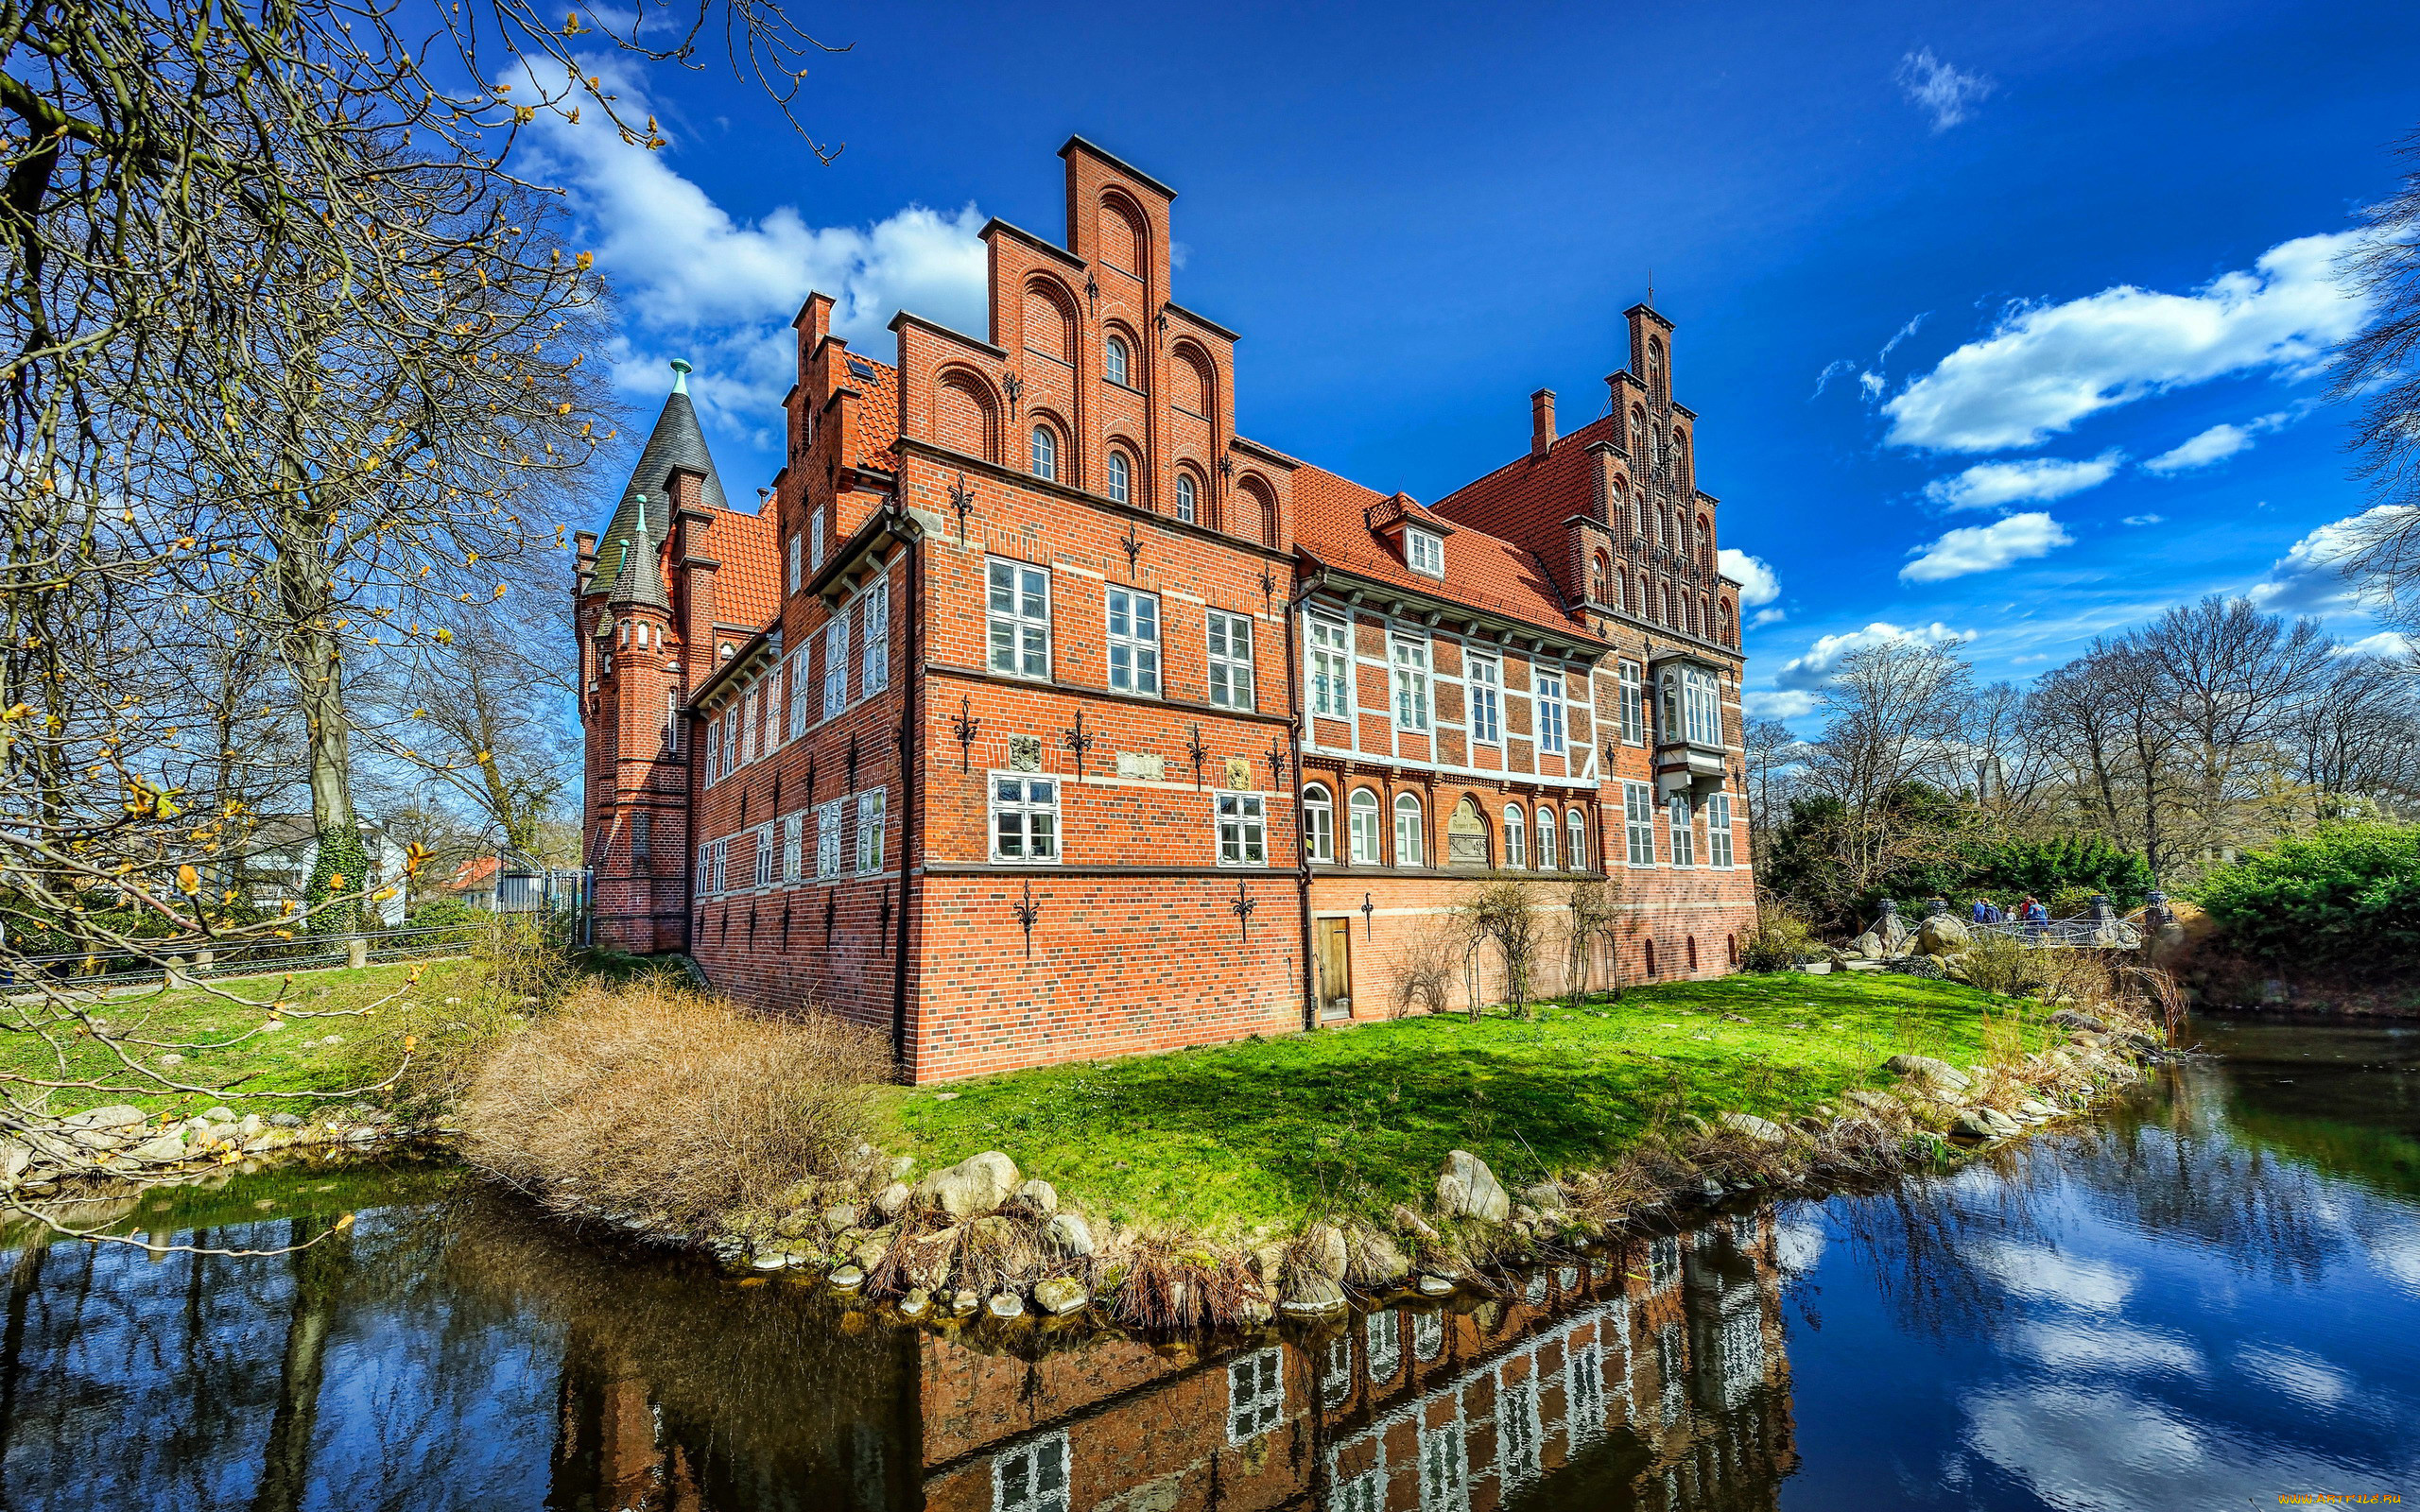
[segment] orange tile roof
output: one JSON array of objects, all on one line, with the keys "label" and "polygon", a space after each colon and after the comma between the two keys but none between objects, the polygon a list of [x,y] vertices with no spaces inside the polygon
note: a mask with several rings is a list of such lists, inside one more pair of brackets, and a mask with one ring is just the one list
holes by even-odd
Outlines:
[{"label": "orange tile roof", "polygon": [[846,379],[847,385],[864,396],[857,409],[860,445],[856,465],[895,473],[899,464],[893,446],[899,433],[900,403],[896,368],[851,353],[847,359],[850,365],[861,363],[877,374],[871,383],[851,367]]},{"label": "orange tile roof", "polygon": [[776,520],[770,512],[752,514],[725,509],[710,511],[703,554],[721,563],[715,576],[716,613],[719,623],[760,629],[769,626],[779,611],[779,548],[776,537]]},{"label": "orange tile roof", "polygon": [[1620,441],[1611,418],[1602,418],[1555,440],[1544,459],[1524,455],[1437,501],[1436,513],[1458,523],[1484,521],[1489,530],[1536,551],[1558,551],[1564,542],[1563,525],[1573,515],[1594,510],[1596,479],[1586,448],[1599,439]]},{"label": "orange tile roof", "polygon": [[1567,612],[1541,563],[1530,551],[1465,524],[1451,525],[1445,551],[1446,575],[1443,581],[1412,572],[1374,526],[1400,513],[1417,519],[1429,511],[1400,495],[1384,495],[1318,468],[1305,464],[1292,473],[1297,549],[1333,569],[1569,636],[1586,634],[1585,626]]}]

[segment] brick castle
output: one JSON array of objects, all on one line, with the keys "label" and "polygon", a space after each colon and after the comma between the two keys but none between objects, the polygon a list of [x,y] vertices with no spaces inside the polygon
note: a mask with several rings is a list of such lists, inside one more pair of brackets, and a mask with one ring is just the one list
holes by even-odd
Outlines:
[{"label": "brick castle", "polygon": [[[1494,954],[1452,954],[1440,924],[1477,885],[1528,880],[1551,936],[1570,881],[1603,880],[1616,921],[1586,943],[1592,980],[1714,975],[1732,969],[1754,919],[1740,746],[1738,586],[1717,569],[1715,499],[1695,487],[1695,413],[1671,399],[1672,325],[1647,303],[1627,311],[1629,350],[1599,420],[1558,436],[1552,392],[1533,393],[1528,451],[1431,505],[1374,490],[1236,434],[1236,334],[1170,299],[1170,189],[1078,137],[1066,144],[1066,246],[992,220],[988,341],[899,314],[895,366],[850,352],[819,292],[797,316],[797,383],[786,399],[786,461],[756,513],[732,508],[685,389],[685,364],[602,537],[580,534],[576,598],[586,750],[584,826],[599,940],[640,953],[687,951],[717,988],[766,1008],[817,1003],[888,1031],[904,1074],[916,1082],[1280,1032],[1420,1007],[1419,983],[1494,992]],[[1555,944],[1541,985],[1565,971]]]}]

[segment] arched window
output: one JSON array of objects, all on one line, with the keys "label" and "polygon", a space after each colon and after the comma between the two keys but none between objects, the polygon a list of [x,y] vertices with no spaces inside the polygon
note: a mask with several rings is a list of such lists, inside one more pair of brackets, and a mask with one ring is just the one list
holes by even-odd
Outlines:
[{"label": "arched window", "polygon": [[1105,373],[1110,382],[1131,387],[1129,350],[1123,337],[1112,334],[1105,341]]},{"label": "arched window", "polygon": [[1689,461],[1688,441],[1685,432],[1676,430],[1673,434],[1673,465],[1676,478],[1685,484],[1688,477]]},{"label": "arched window", "polygon": [[1696,547],[1701,566],[1710,574],[1715,568],[1714,534],[1710,519],[1703,515],[1699,515],[1696,525]]},{"label": "arched window", "polygon": [[1726,935],[1726,943],[1729,964],[1735,967],[1739,964],[1739,955],[1736,933]]},{"label": "arched window", "polygon": [[1544,871],[1557,868],[1557,826],[1552,809],[1542,807],[1535,813],[1536,867]]},{"label": "arched window", "polygon": [[1634,550],[1645,543],[1646,526],[1644,521],[1643,503],[1634,502],[1630,507],[1629,524],[1634,540],[1632,543]]},{"label": "arched window", "polygon": [[1703,632],[1707,639],[1715,638],[1715,619],[1710,600],[1701,595],[1698,611],[1700,621],[1704,628]]},{"label": "arched window", "polygon": [[1693,637],[1700,634],[1698,605],[1684,593],[1683,598],[1686,632]]},{"label": "arched window", "polygon": [[1644,975],[1651,979],[1658,975],[1657,954],[1654,941],[1651,938],[1643,942]]},{"label": "arched window", "polygon": [[1687,970],[1693,975],[1699,969],[1697,943],[1693,936],[1685,937]]},{"label": "arched window", "polygon": [[1055,481],[1058,477],[1058,447],[1056,434],[1046,425],[1036,424],[1031,431],[1031,472],[1036,477]]},{"label": "arched window", "polygon": [[1647,347],[1647,380],[1651,393],[1659,394],[1663,391],[1663,351],[1659,341],[1651,337]]},{"label": "arched window", "polygon": [[1634,609],[1630,596],[1629,579],[1625,569],[1616,568],[1616,597],[1613,601],[1616,607],[1626,611],[1631,611]]},{"label": "arched window", "polygon": [[1198,518],[1198,487],[1192,473],[1180,472],[1176,481],[1176,505],[1177,518],[1184,523],[1195,523]]},{"label": "arched window", "polygon": [[1668,582],[1661,586],[1661,610],[1660,622],[1669,627],[1677,627],[1676,611],[1671,585]]},{"label": "arched window", "polygon": [[1724,599],[1721,610],[1722,634],[1723,644],[1737,647],[1738,642],[1738,633],[1736,619],[1736,612],[1730,600]]},{"label": "arched window", "polygon": [[1328,863],[1334,860],[1333,834],[1333,803],[1329,791],[1322,784],[1312,783],[1304,788],[1303,803],[1304,846],[1306,856],[1314,862]]},{"label": "arched window", "polygon": [[1527,828],[1522,809],[1516,806],[1509,806],[1503,811],[1504,843],[1504,865],[1509,868],[1527,868]]},{"label": "arched window", "polygon": [[1132,503],[1132,466],[1124,453],[1114,450],[1109,453],[1107,463],[1107,493],[1113,502],[1120,504]]},{"label": "arched window", "polygon": [[1634,406],[1631,414],[1631,440],[1630,449],[1635,465],[1645,466],[1647,459],[1646,423],[1643,410]]},{"label": "arched window", "polygon": [[1592,554],[1590,572],[1589,595],[1592,601],[1599,603],[1607,603],[1607,560],[1601,554]]},{"label": "arched window", "polygon": [[1579,808],[1570,808],[1565,813],[1566,846],[1565,850],[1565,866],[1574,870],[1586,870],[1589,865],[1584,816]]},{"label": "arched window", "polygon": [[1425,866],[1425,837],[1421,802],[1415,795],[1400,794],[1394,801],[1395,854],[1396,865],[1409,867]]},{"label": "arched window", "polygon": [[1356,790],[1349,799],[1350,859],[1354,865],[1384,865],[1379,801],[1372,790],[1364,788]]}]

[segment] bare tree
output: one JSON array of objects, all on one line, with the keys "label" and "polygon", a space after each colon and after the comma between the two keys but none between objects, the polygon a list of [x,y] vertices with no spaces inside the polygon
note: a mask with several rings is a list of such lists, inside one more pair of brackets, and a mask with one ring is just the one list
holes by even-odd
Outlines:
[{"label": "bare tree", "polygon": [[1585,1002],[1592,985],[1594,957],[1598,943],[1618,913],[1619,882],[1584,877],[1568,883],[1565,893],[1565,951],[1564,990],[1567,1005],[1576,1009]]},{"label": "bare tree", "polygon": [[[1532,885],[1509,879],[1487,884],[1473,893],[1463,906],[1473,941],[1494,944],[1503,964],[1505,990],[1518,1018],[1532,1018],[1530,1001],[1538,957],[1544,943],[1543,933],[1533,906]],[[1474,996],[1472,1011],[1475,1017],[1478,1008]]]},{"label": "bare tree", "polygon": [[1895,641],[1844,656],[1821,696],[1826,720],[1823,736],[1809,747],[1806,784],[1837,803],[1837,816],[1825,840],[1837,869],[1837,889],[1843,897],[1858,894],[1936,841],[1931,830],[1908,823],[1910,789],[1920,782],[1955,793],[1963,747],[1961,737],[1972,678],[1965,662],[1945,647]]},{"label": "bare tree", "polygon": [[[1805,761],[1806,744],[1782,721],[1761,718],[1745,721],[1743,737],[1749,813],[1752,833],[1767,833],[1781,822]],[[1754,854],[1761,861],[1761,847]]]},{"label": "bare tree", "polygon": [[2169,728],[2183,769],[2183,806],[2193,842],[2204,848],[2222,847],[2240,832],[2237,809],[2252,797],[2251,785],[2276,740],[2286,734],[2294,708],[2324,690],[2331,644],[2311,619],[2290,622],[2256,610],[2248,600],[2213,595],[2171,610],[2129,636],[2129,671],[2144,679],[2157,717]]},{"label": "bare tree", "polygon": [[2340,345],[2332,398],[2360,404],[2353,444],[2360,459],[2356,472],[2371,481],[2381,507],[2360,519],[2347,572],[2378,593],[2395,624],[2420,627],[2420,132],[2413,132],[2398,147],[2408,166],[2394,191],[2364,212],[2361,235],[2343,261],[2346,281],[2367,298],[2374,315],[2368,325]]}]

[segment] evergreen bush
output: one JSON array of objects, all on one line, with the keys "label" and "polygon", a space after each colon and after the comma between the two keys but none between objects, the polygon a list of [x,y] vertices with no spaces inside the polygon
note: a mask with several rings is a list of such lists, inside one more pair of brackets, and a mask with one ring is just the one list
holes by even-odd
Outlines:
[{"label": "evergreen bush", "polygon": [[2198,900],[2218,923],[2221,942],[2243,956],[2281,966],[2316,967],[2329,972],[2363,977],[2396,975],[2420,969],[2420,828],[2362,824],[2330,827],[2214,868],[2200,885]]}]

